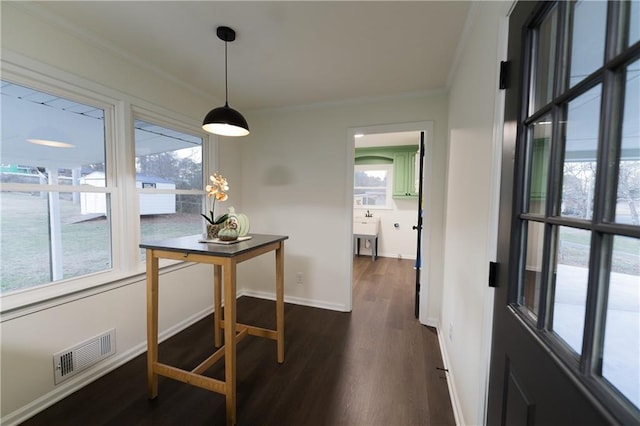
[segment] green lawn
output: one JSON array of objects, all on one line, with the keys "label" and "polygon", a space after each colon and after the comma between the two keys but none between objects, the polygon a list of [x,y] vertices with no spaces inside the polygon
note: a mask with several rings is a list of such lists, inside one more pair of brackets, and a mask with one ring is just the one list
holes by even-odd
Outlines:
[{"label": "green lawn", "polygon": [[[51,283],[51,262],[47,199],[27,193],[11,193],[1,192],[0,197],[1,216],[0,222],[0,293]],[[105,216],[95,217],[89,220],[81,215],[80,205],[71,201],[70,194],[63,194],[60,201],[62,260],[62,280],[111,269],[112,263],[109,223]],[[202,219],[197,214],[178,214],[143,216],[141,220],[141,229],[147,240],[194,234],[202,232]],[[132,244],[137,244],[137,239],[132,239]]]},{"label": "green lawn", "polygon": [[[562,243],[569,243],[567,244],[561,244],[560,255],[562,263],[575,266],[588,267],[590,240],[590,232],[566,227],[562,227]],[[640,275],[640,240],[631,238],[621,237],[616,237],[614,241],[614,248],[612,258],[612,271],[615,272],[633,275]]]}]

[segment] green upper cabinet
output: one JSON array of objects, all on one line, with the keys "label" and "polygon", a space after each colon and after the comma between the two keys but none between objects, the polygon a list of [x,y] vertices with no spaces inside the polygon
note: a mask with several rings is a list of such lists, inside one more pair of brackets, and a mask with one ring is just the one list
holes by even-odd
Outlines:
[{"label": "green upper cabinet", "polygon": [[393,192],[392,196],[396,198],[407,197],[417,197],[416,162],[416,150],[405,152],[395,152],[393,160],[394,171]]},{"label": "green upper cabinet", "polygon": [[416,161],[418,146],[408,145],[410,146],[399,146],[360,148],[355,148],[355,164],[362,164],[385,163],[393,162],[393,189],[392,196],[395,198],[406,198],[417,197],[417,183],[418,179],[416,175],[418,170],[416,166]]}]

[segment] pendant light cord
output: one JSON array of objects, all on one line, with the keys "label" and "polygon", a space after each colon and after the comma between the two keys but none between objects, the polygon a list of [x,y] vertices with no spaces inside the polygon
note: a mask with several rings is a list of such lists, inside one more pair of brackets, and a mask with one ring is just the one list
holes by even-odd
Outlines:
[{"label": "pendant light cord", "polygon": [[229,107],[228,106],[228,74],[227,55],[227,45],[228,43],[225,39],[225,106]]}]

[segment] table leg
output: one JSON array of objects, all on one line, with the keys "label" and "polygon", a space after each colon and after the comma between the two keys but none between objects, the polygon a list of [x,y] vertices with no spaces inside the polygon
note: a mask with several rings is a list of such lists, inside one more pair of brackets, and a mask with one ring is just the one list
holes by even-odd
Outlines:
[{"label": "table leg", "polygon": [[276,320],[277,342],[277,360],[280,364],[284,362],[284,244],[281,242],[275,253],[276,261]]},{"label": "table leg", "polygon": [[236,333],[236,265],[235,261],[231,260],[225,265],[224,272],[224,296],[225,300],[224,317],[224,349],[225,371],[226,407],[227,425],[236,425],[236,341],[235,337]]},{"label": "table leg", "polygon": [[222,294],[221,289],[222,271],[222,267],[219,265],[214,265],[214,339],[215,347],[221,347],[221,335],[220,324],[222,319]]},{"label": "table leg", "polygon": [[154,366],[158,359],[158,258],[153,255],[153,249],[146,249],[147,291],[147,370],[149,398],[152,399],[156,398],[158,394],[158,377],[154,370]]}]

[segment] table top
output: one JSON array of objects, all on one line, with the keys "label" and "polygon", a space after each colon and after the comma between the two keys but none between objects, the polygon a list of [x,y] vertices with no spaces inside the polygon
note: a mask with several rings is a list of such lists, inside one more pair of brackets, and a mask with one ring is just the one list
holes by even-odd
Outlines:
[{"label": "table top", "polygon": [[187,236],[143,243],[139,245],[140,248],[173,251],[184,253],[201,254],[224,257],[232,257],[252,250],[272,243],[287,240],[289,236],[261,234],[250,234],[250,239],[231,244],[202,243],[198,242],[203,238],[201,234]]}]

